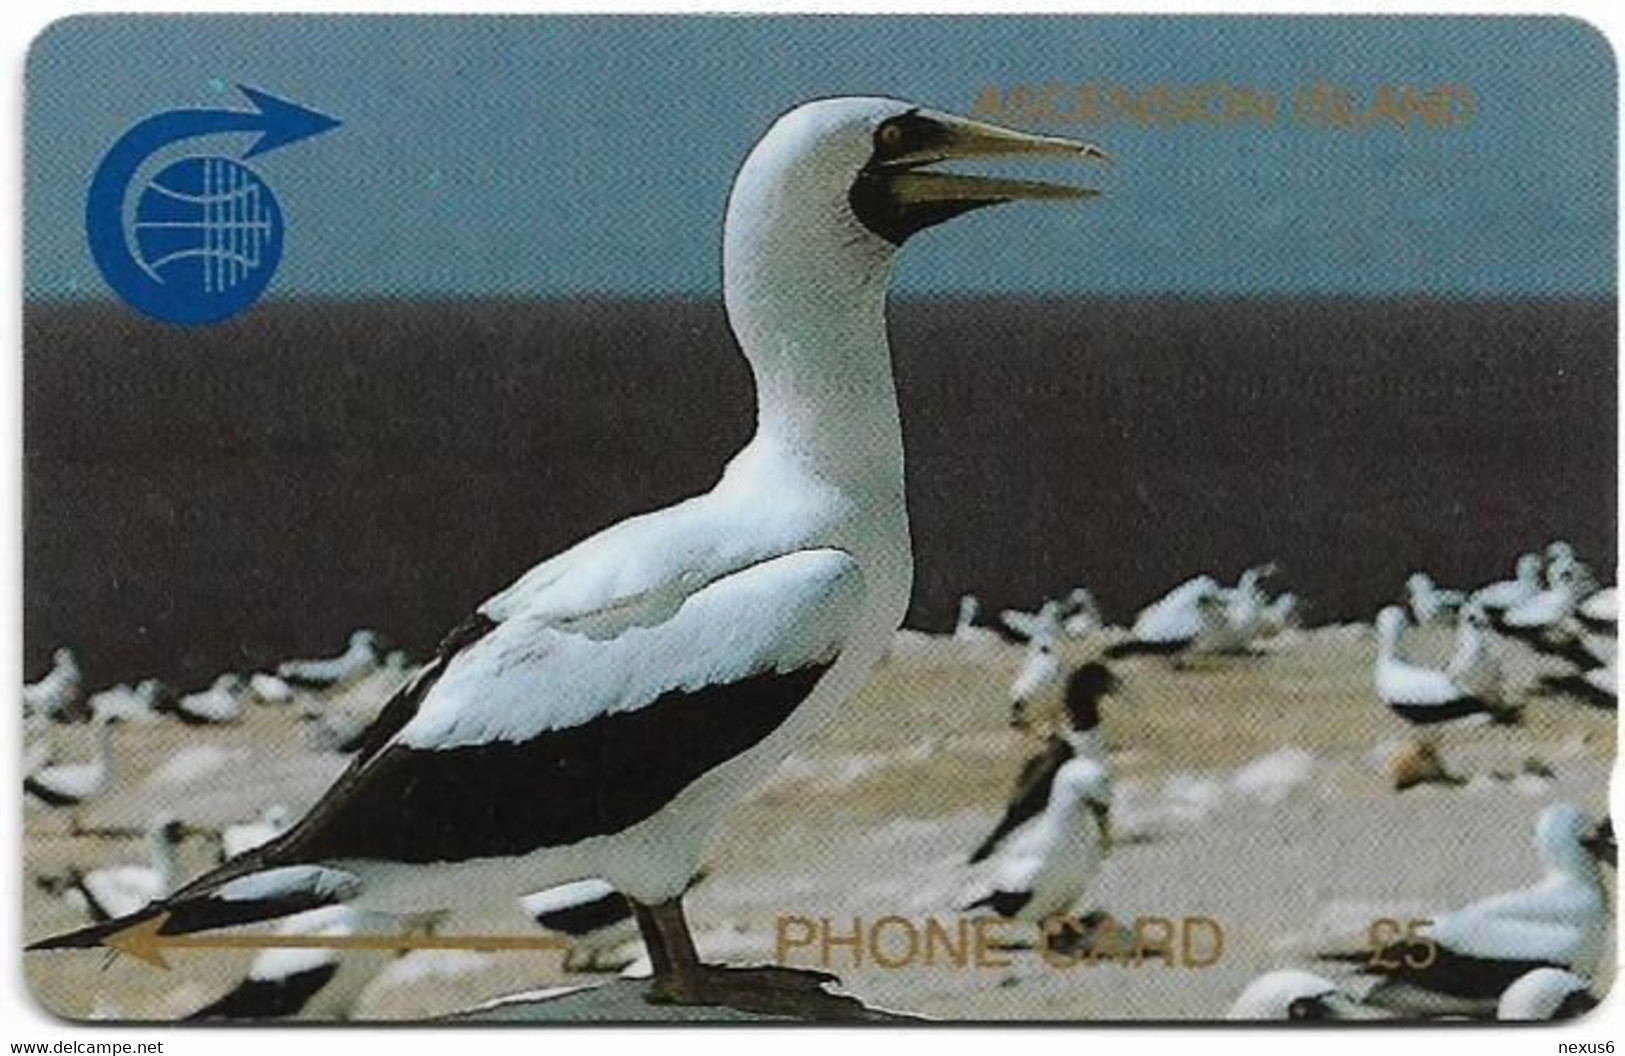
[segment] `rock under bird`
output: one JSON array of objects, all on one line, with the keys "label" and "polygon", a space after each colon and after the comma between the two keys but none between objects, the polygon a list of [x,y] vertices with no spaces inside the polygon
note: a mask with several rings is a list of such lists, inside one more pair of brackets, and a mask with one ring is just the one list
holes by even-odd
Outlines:
[{"label": "rock under bird", "polygon": [[1101,705],[1120,686],[1116,675],[1103,664],[1092,662],[1075,669],[1067,678],[1064,699],[1068,728],[1051,734],[1042,750],[1024,763],[1000,821],[970,856],[971,864],[984,860],[1010,835],[1039,816],[1049,801],[1056,777],[1065,764],[1076,758],[1086,758],[1105,765],[1107,758],[1102,731]]},{"label": "rock under bird", "polygon": [[36,942],[34,949],[93,946],[138,922],[167,935],[274,917],[335,900],[397,914],[504,901],[556,884],[599,875],[629,897],[654,966],[650,1000],[836,1016],[862,1013],[822,992],[824,978],[778,969],[730,970],[699,961],[680,898],[697,870],[704,840],[722,816],[865,682],[902,622],[912,582],[902,439],[885,322],[887,288],[898,248],[913,234],[978,208],[1027,199],[1083,200],[1096,191],[938,170],[936,163],[999,156],[1089,159],[1100,152],[1075,141],[1012,131],[884,98],[833,98],[802,105],[780,117],[746,158],[728,199],[723,236],[723,294],[733,333],[754,373],[757,431],[709,493],[610,527],[532,569],[479,607],[385,708],[347,772],[290,831],[195,881],[136,918]]},{"label": "rock under bird", "polygon": [[995,860],[990,892],[965,906],[966,911],[985,908],[1002,917],[1040,923],[1066,916],[1089,891],[1112,844],[1109,816],[1112,792],[1108,768],[1093,759],[1075,758],[1065,763],[1055,775],[1044,810],[1004,844]]},{"label": "rock under bird", "polygon": [[1365,1003],[1407,1013],[1489,1015],[1499,997],[1521,977],[1539,968],[1557,968],[1590,977],[1596,970],[1609,938],[1609,909],[1598,862],[1615,853],[1611,825],[1593,823],[1577,805],[1559,802],[1546,808],[1536,820],[1534,846],[1546,874],[1537,884],[1520,890],[1495,895],[1436,917],[1426,933],[1428,946],[1399,941],[1375,956],[1372,950],[1327,955],[1328,959],[1352,961],[1364,965],[1364,973],[1380,978],[1380,984],[1365,995]]}]

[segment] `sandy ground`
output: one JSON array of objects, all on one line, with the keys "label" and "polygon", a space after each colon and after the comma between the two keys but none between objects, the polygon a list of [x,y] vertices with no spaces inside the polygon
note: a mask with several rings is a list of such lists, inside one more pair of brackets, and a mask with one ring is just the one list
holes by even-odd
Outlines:
[{"label": "sandy ground", "polygon": [[[1223,953],[1208,967],[1086,963],[1061,969],[1028,950],[988,955],[997,965],[915,962],[888,969],[836,945],[829,964],[850,991],[881,1007],[941,1018],[1135,1020],[1218,1018],[1251,977],[1276,966],[1309,965],[1308,951],[1330,944],[1356,949],[1377,917],[1417,918],[1538,878],[1531,842],[1533,820],[1545,805],[1566,798],[1599,815],[1606,807],[1615,746],[1615,718],[1565,699],[1528,696],[1522,727],[1452,730],[1442,740],[1446,761],[1467,783],[1393,792],[1377,756],[1407,732],[1374,701],[1369,681],[1374,642],[1367,627],[1342,627],[1295,634],[1259,656],[1208,660],[1180,671],[1157,659],[1121,663],[1128,693],[1107,702],[1106,727],[1117,782],[1114,821],[1119,838],[1090,901],[1121,919],[1206,917],[1223,929]],[[709,878],[688,899],[702,951],[737,964],[772,960],[777,923],[790,916],[829,921],[836,934],[898,916],[923,932],[932,919],[952,930],[985,876],[964,866],[965,855],[997,817],[1014,774],[1037,738],[1007,728],[1005,694],[1022,652],[1004,644],[969,645],[904,632],[870,687],[817,742],[789,760],[713,838]],[[303,808],[345,762],[308,745],[293,708],[254,708],[239,727],[202,730],[164,723],[120,729],[121,766],[115,789],[79,812],[73,813],[28,807],[24,868],[30,876],[144,859],[139,827],[162,809],[207,827],[250,816],[273,799]],[[93,951],[26,955],[27,980],[40,1003],[65,1017],[177,1018],[225,991],[246,967],[247,952],[179,952],[169,973]],[[357,1002],[357,1019],[405,1019],[449,1014],[506,994],[590,979],[563,973],[558,953],[415,953],[393,961]],[[83,923],[82,912],[26,883],[26,936],[39,937]],[[442,930],[512,934],[527,924],[511,906],[456,912]],[[1538,674],[1538,661],[1510,644],[1506,653],[1514,691]],[[58,730],[59,758],[89,754],[89,730]],[[1419,632],[1411,650],[1421,659],[1447,656],[1447,634]],[[366,709],[390,688],[381,681],[351,689],[342,704]],[[187,875],[207,867],[215,848],[202,839],[186,847]],[[1099,638],[1067,645],[1068,664],[1089,660],[1103,645]],[[905,926],[892,922],[884,953],[899,959]],[[817,947],[792,952],[789,964],[819,967]],[[1550,779],[1520,773],[1531,758],[1550,768]]]}]

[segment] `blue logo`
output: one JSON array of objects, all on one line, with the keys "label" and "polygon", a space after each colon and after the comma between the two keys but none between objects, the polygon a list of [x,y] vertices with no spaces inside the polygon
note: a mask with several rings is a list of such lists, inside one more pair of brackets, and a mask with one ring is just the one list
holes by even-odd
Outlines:
[{"label": "blue logo", "polygon": [[[247,87],[239,86],[255,110],[172,110],[149,117],[128,130],[105,155],[92,180],[86,207],[86,227],[92,254],[105,280],[125,302],[152,318],[184,325],[202,325],[226,320],[251,306],[269,286],[285,245],[283,212],[269,185],[245,160],[337,127],[337,120]],[[190,138],[239,132],[261,133],[240,159],[216,155],[189,156],[164,167],[142,185],[132,211],[129,207],[131,186],[141,166],[159,149]]]}]

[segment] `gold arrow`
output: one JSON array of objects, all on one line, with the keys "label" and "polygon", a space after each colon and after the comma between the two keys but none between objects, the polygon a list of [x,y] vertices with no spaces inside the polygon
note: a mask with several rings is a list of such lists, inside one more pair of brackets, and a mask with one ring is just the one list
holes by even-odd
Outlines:
[{"label": "gold arrow", "polygon": [[102,945],[162,969],[170,968],[163,952],[175,949],[269,949],[276,948],[354,950],[469,950],[474,951],[569,950],[569,940],[551,936],[439,936],[427,935],[399,936],[379,935],[311,936],[289,935],[167,935],[160,932],[171,914],[164,912],[106,936]]}]

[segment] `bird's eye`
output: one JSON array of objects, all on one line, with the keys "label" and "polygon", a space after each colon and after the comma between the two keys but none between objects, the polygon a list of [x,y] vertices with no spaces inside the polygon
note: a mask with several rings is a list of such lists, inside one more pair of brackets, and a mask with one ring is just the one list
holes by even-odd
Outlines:
[{"label": "bird's eye", "polygon": [[886,147],[895,147],[901,144],[904,134],[903,129],[895,124],[885,124],[878,130],[878,137],[880,144]]}]

